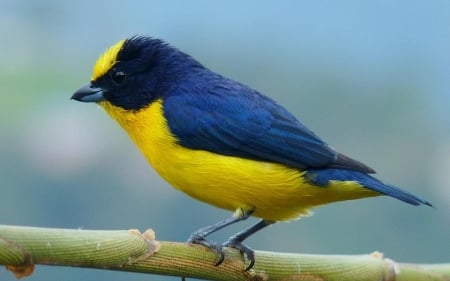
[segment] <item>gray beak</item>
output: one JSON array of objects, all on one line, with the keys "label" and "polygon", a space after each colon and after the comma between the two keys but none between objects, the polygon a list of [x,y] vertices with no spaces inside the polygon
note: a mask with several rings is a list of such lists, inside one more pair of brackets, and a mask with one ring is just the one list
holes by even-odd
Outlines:
[{"label": "gray beak", "polygon": [[103,100],[104,100],[103,90],[101,88],[93,87],[92,84],[89,84],[84,86],[79,89],[72,95],[71,99],[72,99],[83,102],[99,102]]}]

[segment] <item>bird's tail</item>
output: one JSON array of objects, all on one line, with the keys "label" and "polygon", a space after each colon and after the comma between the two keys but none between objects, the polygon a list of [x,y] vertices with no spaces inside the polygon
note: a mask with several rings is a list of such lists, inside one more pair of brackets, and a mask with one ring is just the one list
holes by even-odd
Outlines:
[{"label": "bird's tail", "polygon": [[309,170],[304,176],[312,183],[321,186],[326,186],[331,181],[354,181],[366,188],[379,193],[390,196],[412,205],[427,205],[432,207],[431,203],[397,187],[386,184],[375,178],[367,174],[361,172],[339,169],[319,169],[317,170]]}]

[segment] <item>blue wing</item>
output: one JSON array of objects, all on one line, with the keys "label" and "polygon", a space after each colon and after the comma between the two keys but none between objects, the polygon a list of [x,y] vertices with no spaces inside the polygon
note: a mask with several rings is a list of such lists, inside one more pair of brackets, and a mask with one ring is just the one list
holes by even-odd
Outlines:
[{"label": "blue wing", "polygon": [[279,163],[300,169],[332,167],[369,172],[374,172],[372,169],[357,161],[338,153],[302,124],[291,114],[285,109],[269,98],[237,82],[218,76],[208,78],[208,84],[199,83],[198,79],[194,82],[180,85],[175,93],[164,98],[164,113],[171,131],[176,137],[181,145],[192,149],[205,150],[219,154],[272,162]]}]

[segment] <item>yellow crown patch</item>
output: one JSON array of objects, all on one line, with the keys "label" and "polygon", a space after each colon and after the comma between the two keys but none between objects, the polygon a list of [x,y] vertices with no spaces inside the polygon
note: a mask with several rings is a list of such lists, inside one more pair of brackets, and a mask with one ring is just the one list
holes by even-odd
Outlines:
[{"label": "yellow crown patch", "polygon": [[95,64],[93,68],[93,73],[90,81],[94,81],[100,77],[108,72],[114,65],[117,61],[117,56],[122,47],[125,42],[125,40],[121,40],[115,44],[105,51],[98,59]]}]

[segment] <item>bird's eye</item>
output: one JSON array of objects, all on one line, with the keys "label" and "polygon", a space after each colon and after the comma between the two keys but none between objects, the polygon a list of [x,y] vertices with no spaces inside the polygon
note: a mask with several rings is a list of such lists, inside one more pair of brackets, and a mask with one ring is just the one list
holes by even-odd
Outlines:
[{"label": "bird's eye", "polygon": [[125,72],[121,71],[114,71],[111,76],[112,79],[115,84],[120,85],[124,83],[126,79],[127,76],[126,76]]}]

